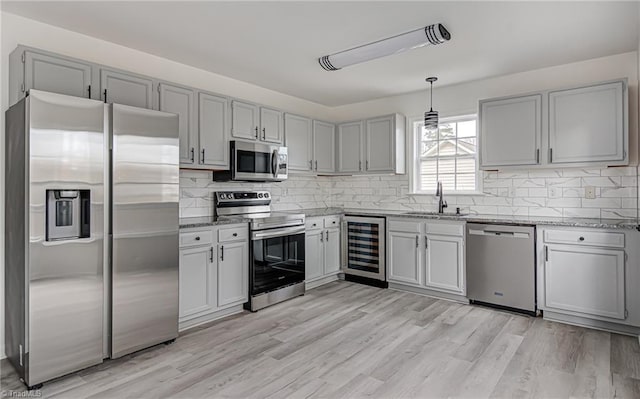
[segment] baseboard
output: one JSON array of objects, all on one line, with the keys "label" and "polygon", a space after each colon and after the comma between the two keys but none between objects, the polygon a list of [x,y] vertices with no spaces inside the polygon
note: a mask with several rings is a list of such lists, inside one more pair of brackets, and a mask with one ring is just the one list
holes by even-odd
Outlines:
[{"label": "baseboard", "polygon": [[389,283],[389,289],[393,289],[395,290],[409,292],[430,297],[451,301],[464,304],[469,304],[469,300],[465,296],[454,294],[447,293],[429,289],[425,288],[406,285],[394,283]]},{"label": "baseboard", "polygon": [[179,322],[179,332],[184,332],[188,330],[213,321],[243,312],[244,310],[243,305],[241,304],[211,313],[210,313],[194,318],[184,321]]},{"label": "baseboard", "polygon": [[636,327],[622,324],[608,322],[600,320],[596,320],[577,316],[570,315],[544,310],[542,313],[545,320],[589,328],[626,335],[637,336],[640,338],[640,327]]},{"label": "baseboard", "polygon": [[388,288],[390,284],[386,281],[370,278],[355,275],[351,274],[345,274],[344,279],[346,281],[372,286],[380,288]]},{"label": "baseboard", "polygon": [[308,290],[318,287],[331,282],[339,280],[339,276],[336,272],[336,274],[321,277],[311,281],[306,281],[305,284],[305,289]]}]

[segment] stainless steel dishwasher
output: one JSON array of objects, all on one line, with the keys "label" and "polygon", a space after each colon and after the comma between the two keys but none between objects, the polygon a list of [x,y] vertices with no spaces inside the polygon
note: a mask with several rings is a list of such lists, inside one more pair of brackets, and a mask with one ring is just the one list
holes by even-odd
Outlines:
[{"label": "stainless steel dishwasher", "polygon": [[535,226],[516,226],[496,224],[484,224],[468,223],[466,231],[467,241],[466,249],[467,271],[467,294],[471,302],[485,304],[522,311],[534,315],[536,311],[535,260]]}]

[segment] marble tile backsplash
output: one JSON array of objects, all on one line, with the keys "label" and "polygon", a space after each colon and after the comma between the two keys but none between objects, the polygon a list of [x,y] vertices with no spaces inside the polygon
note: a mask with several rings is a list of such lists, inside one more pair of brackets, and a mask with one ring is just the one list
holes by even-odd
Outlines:
[{"label": "marble tile backsplash", "polygon": [[[483,172],[483,195],[453,195],[444,193],[451,212],[458,206],[464,213],[500,215],[602,218],[638,218],[638,167],[615,167],[617,168],[570,169],[500,172]],[[213,191],[229,189],[262,189],[270,191],[273,198],[272,209],[280,210],[336,206],[348,208],[405,210],[410,211],[437,211],[437,198],[433,196],[411,195],[409,191],[409,179],[407,175],[390,176],[386,175],[329,177],[318,177],[293,175],[284,183],[218,183],[211,180],[211,172],[182,170],[180,176],[180,217],[213,215]],[[590,186],[595,188],[595,199],[585,199],[585,188]]]}]

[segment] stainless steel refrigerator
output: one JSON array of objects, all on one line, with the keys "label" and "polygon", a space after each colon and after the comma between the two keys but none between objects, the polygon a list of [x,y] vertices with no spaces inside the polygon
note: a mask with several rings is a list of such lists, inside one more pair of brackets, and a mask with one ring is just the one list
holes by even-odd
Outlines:
[{"label": "stainless steel refrigerator", "polygon": [[178,117],[173,114],[39,91],[31,90],[28,96],[6,111],[5,232],[5,343],[7,356],[27,386],[33,386],[68,373],[160,343],[176,339],[178,332],[178,213],[179,179]]}]

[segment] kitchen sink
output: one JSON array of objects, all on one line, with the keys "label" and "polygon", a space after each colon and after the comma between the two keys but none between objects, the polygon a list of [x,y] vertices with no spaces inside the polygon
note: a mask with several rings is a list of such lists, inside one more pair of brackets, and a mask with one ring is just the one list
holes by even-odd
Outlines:
[{"label": "kitchen sink", "polygon": [[434,212],[410,211],[412,212],[407,212],[403,214],[405,215],[418,216],[429,216],[450,217],[463,217],[468,215],[467,213],[445,212],[442,213]]}]

